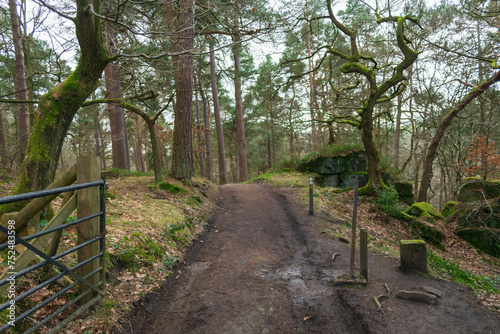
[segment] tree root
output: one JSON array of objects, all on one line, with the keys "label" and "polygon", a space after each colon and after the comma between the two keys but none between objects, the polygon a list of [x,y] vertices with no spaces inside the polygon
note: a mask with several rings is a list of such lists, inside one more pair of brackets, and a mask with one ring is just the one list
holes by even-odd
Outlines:
[{"label": "tree root", "polygon": [[340,253],[334,253],[331,258],[331,261],[334,262],[336,257],[336,256],[340,256]]},{"label": "tree root", "polygon": [[382,310],[382,302],[385,298],[386,299],[390,298],[391,294],[391,290],[389,288],[387,284],[383,284],[383,285],[387,292],[386,294],[382,294],[373,298],[377,306],[377,312],[381,311],[380,312],[385,315],[383,311]]}]

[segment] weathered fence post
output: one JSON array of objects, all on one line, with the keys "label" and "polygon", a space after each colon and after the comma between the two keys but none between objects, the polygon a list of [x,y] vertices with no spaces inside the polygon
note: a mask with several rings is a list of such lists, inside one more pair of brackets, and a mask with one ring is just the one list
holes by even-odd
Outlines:
[{"label": "weathered fence post", "polygon": [[[77,215],[79,219],[100,212],[99,187],[92,187],[83,189],[77,191],[78,204],[77,205]],[[77,182],[80,184],[100,180],[100,161],[98,156],[83,156],[77,158]],[[100,229],[99,218],[98,217],[86,221],[78,225],[77,229],[78,239],[78,244],[81,244],[96,237],[100,234]],[[100,252],[100,247],[99,242],[95,242],[78,250],[78,263],[86,260]],[[78,275],[82,277],[99,268],[100,264],[100,259],[98,258],[78,268]],[[96,292],[90,292],[82,299],[81,303],[84,304],[96,296]],[[99,282],[99,275],[95,274],[86,280],[95,285]],[[80,294],[90,288],[84,284],[79,284],[79,291]]]},{"label": "weathered fence post", "polygon": [[351,243],[351,248],[350,269],[350,276],[353,277],[354,275],[355,249],[356,245],[356,227],[357,213],[358,191],[359,181],[357,178],[354,183],[354,190],[353,211],[352,222]]},{"label": "weathered fence post", "polygon": [[314,215],[313,202],[313,179],[311,176],[309,179],[309,215]]},{"label": "weathered fence post", "polygon": [[368,242],[367,234],[367,230],[361,227],[360,232],[360,273],[367,281],[368,279],[368,246],[367,240]]}]

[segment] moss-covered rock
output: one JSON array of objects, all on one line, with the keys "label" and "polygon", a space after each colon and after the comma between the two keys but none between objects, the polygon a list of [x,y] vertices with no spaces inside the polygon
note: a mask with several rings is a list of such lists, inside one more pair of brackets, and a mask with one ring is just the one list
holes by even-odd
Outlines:
[{"label": "moss-covered rock", "polygon": [[321,153],[313,152],[302,159],[299,165],[299,170],[303,172],[315,172],[321,174],[331,174],[355,171],[364,171],[366,168],[366,156],[364,150],[359,150],[357,149],[344,151],[342,149],[333,151]]},{"label": "moss-covered rock", "polygon": [[394,189],[398,192],[399,198],[401,201],[408,205],[412,205],[414,203],[413,184],[410,182],[395,182],[394,185]]},{"label": "moss-covered rock", "polygon": [[500,230],[496,229],[474,228],[464,229],[458,231],[457,235],[471,244],[477,248],[485,252],[496,257],[500,257],[500,241],[497,236],[500,232]]},{"label": "moss-covered rock", "polygon": [[339,175],[342,188],[343,187],[353,187],[356,179],[359,180],[359,187],[362,187],[368,183],[368,174],[365,172],[345,172],[347,173],[342,173]]},{"label": "moss-covered rock", "polygon": [[427,215],[424,213],[427,213],[435,217],[442,219],[444,219],[444,216],[435,208],[430,204],[425,202],[419,202],[411,205],[409,209],[406,212],[407,214],[419,217]]},{"label": "moss-covered rock", "polygon": [[485,227],[497,229],[500,229],[500,205],[496,203],[492,203],[491,205],[482,205],[480,206],[476,205],[464,206],[461,210],[460,216],[458,220],[460,226],[465,228],[472,227],[481,228]]},{"label": "moss-covered rock", "polygon": [[326,181],[326,179],[325,175],[318,175],[314,177],[314,182],[318,185],[322,187],[323,187],[327,186]]},{"label": "moss-covered rock", "polygon": [[181,193],[186,194],[188,193],[184,188],[176,186],[168,182],[162,182],[158,184],[158,186],[160,189],[168,191],[175,194]]},{"label": "moss-covered rock", "polygon": [[450,201],[446,203],[441,212],[444,217],[446,218],[456,213],[460,210],[460,202],[456,201]]},{"label": "moss-covered rock", "polygon": [[422,239],[436,247],[444,251],[445,249],[442,243],[445,239],[445,235],[444,235],[439,228],[434,225],[435,223],[433,216],[430,215],[422,217],[423,218],[413,216],[403,212],[402,217],[405,221],[409,222],[413,233],[418,233]]},{"label": "moss-covered rock", "polygon": [[463,202],[477,202],[481,201],[485,199],[490,199],[500,197],[500,180],[483,180],[475,178],[468,178],[466,183],[462,185],[460,189],[457,197],[458,201]]}]

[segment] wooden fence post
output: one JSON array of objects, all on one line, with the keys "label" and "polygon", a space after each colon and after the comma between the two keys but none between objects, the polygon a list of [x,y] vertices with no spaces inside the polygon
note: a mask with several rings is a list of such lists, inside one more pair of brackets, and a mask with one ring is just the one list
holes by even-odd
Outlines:
[{"label": "wooden fence post", "polygon": [[367,281],[368,279],[368,243],[367,230],[361,227],[360,232],[360,273]]},{"label": "wooden fence post", "polygon": [[[83,189],[77,191],[78,204],[77,205],[77,214],[78,218],[83,218],[96,213],[100,211],[100,200],[99,195],[100,191],[99,187],[92,187]],[[98,156],[83,156],[77,158],[77,184],[85,183],[100,180],[100,161]],[[100,230],[99,217],[85,221],[77,225],[78,243],[81,244],[96,237],[100,234]],[[100,252],[100,246],[98,241],[91,244],[78,250],[78,263],[86,260]],[[100,259],[98,258],[83,266],[78,269],[78,275],[82,277],[95,270],[100,267]],[[90,292],[81,301],[82,305],[86,303],[96,296],[96,292]],[[87,279],[92,284],[97,285],[100,274],[95,274]],[[90,288],[84,284],[79,284],[79,291],[80,294]]]},{"label": "wooden fence post", "polygon": [[313,179],[311,176],[309,179],[309,215],[314,215],[313,198]]},{"label": "wooden fence post", "polygon": [[353,210],[352,221],[351,242],[351,246],[350,267],[350,277],[354,277],[355,254],[356,240],[356,232],[357,212],[358,192],[359,180],[355,178],[354,189]]}]

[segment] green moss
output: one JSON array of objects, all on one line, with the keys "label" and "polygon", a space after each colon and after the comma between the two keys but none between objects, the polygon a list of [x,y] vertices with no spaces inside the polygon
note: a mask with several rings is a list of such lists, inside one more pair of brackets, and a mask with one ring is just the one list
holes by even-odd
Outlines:
[{"label": "green moss", "polygon": [[314,182],[320,186],[323,187],[327,186],[326,185],[326,179],[324,175],[318,175],[314,178]]},{"label": "green moss", "polygon": [[423,240],[402,240],[401,239],[400,244],[425,244],[425,241]]},{"label": "green moss", "polygon": [[[427,222],[423,220],[426,218],[418,218],[403,212],[401,217],[406,221],[410,223],[410,227],[413,233],[418,233],[425,241],[439,249],[445,251],[442,241],[444,241],[445,237],[443,233],[436,227],[432,225]],[[427,217],[433,219],[432,215]]]},{"label": "green moss", "polygon": [[464,229],[457,232],[457,235],[471,244],[477,248],[493,256],[500,258],[500,241],[497,236],[498,230],[494,230],[483,228],[476,228],[478,229],[471,228],[473,229]]},{"label": "green moss", "polygon": [[184,189],[180,187],[174,185],[168,182],[162,182],[158,184],[158,186],[160,189],[168,191],[175,194],[181,193],[185,194],[188,194],[188,192]]},{"label": "green moss", "polygon": [[399,199],[403,202],[408,205],[412,205],[414,203],[413,184],[410,182],[395,182],[394,187],[394,189],[398,192],[399,196]]},{"label": "green moss", "polygon": [[446,203],[441,212],[443,216],[447,218],[459,210],[460,206],[460,203],[457,201],[450,201]]},{"label": "green moss", "polygon": [[463,202],[476,202],[484,200],[484,198],[489,199],[500,197],[500,180],[482,180],[475,178],[473,179],[467,179],[467,182],[460,187],[459,193],[457,197],[458,201]]},{"label": "green moss", "polygon": [[430,204],[425,202],[419,202],[411,205],[409,209],[405,212],[407,213],[414,216],[426,216],[425,212],[435,217],[442,219],[444,219],[444,216],[436,209]]}]

